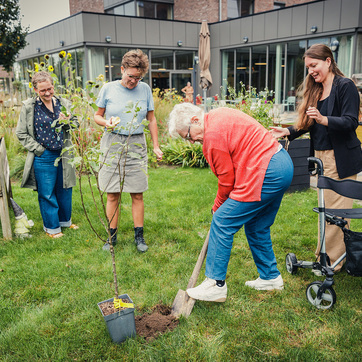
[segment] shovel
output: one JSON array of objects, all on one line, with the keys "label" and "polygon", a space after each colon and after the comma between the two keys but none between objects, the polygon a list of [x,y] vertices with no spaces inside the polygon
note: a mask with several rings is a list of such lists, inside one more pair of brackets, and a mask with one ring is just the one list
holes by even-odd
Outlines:
[{"label": "shovel", "polygon": [[[187,318],[191,313],[196,300],[188,296],[186,291],[179,289],[179,290],[174,300],[171,311],[171,315],[178,318],[182,315]],[[205,258],[208,246],[210,230],[207,235],[201,251],[199,255],[198,259],[186,289],[195,287],[202,265]]]}]

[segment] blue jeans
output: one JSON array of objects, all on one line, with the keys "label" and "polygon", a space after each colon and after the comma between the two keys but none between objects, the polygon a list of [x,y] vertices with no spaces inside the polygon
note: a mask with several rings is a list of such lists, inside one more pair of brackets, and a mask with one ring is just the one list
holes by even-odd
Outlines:
[{"label": "blue jeans", "polygon": [[38,191],[38,199],[41,213],[43,220],[43,227],[46,232],[50,234],[55,234],[61,232],[61,227],[69,227],[71,224],[72,198],[72,188],[63,188],[63,175],[62,162],[60,161],[58,166],[54,166],[54,162],[60,155],[61,150],[50,150],[46,149],[41,156],[35,156],[33,166],[34,168]]},{"label": "blue jeans", "polygon": [[279,208],[284,193],[288,188],[292,180],[293,174],[293,164],[287,152],[283,149],[271,158],[263,183],[261,195],[261,201],[253,202],[241,202],[228,198],[214,214],[211,225],[210,232],[206,263],[206,276],[212,279],[219,280],[225,280],[233,241],[234,234],[245,225],[245,232],[260,278],[267,280],[276,278],[280,275],[273,249],[270,234],[270,228],[274,221]]}]

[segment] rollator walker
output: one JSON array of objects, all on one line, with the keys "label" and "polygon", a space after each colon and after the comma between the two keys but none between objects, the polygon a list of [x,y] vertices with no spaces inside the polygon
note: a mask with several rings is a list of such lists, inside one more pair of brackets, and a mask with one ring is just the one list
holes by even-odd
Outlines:
[{"label": "rollator walker", "polygon": [[[318,309],[330,309],[336,302],[336,294],[333,288],[334,280],[334,268],[342,261],[346,258],[345,268],[348,273],[354,276],[362,276],[362,233],[354,232],[346,228],[347,222],[344,218],[351,219],[362,219],[362,208],[352,209],[325,209],[324,189],[330,189],[341,195],[349,198],[362,200],[362,183],[354,180],[345,180],[339,181],[323,176],[323,164],[320,159],[313,157],[308,157],[309,164],[314,166],[310,173],[312,175],[318,174],[318,181],[317,185],[319,196],[318,208],[312,210],[318,213],[320,238],[320,248],[319,261],[298,261],[295,253],[288,253],[286,256],[286,268],[289,273],[296,274],[299,268],[313,269],[319,271],[321,276],[325,276],[325,280],[313,282],[307,286],[306,293],[307,300]],[[346,244],[346,253],[342,254],[331,266],[326,250],[325,228],[326,222],[333,225],[340,227],[344,234],[344,241]]]}]

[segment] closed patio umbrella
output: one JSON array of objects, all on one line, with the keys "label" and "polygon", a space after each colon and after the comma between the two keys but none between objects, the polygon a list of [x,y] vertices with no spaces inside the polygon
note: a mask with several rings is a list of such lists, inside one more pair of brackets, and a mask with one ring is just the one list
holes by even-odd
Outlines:
[{"label": "closed patio umbrella", "polygon": [[206,92],[212,84],[212,79],[211,74],[209,70],[210,60],[210,33],[208,25],[206,21],[203,21],[201,27],[199,35],[199,55],[200,77],[200,86],[203,90],[204,105],[206,100]]}]

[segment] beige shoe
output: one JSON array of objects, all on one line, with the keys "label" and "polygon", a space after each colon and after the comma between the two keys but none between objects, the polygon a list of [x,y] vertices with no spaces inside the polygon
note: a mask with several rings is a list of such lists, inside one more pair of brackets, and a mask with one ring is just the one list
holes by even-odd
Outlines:
[{"label": "beige shoe", "polygon": [[221,302],[225,302],[227,295],[227,287],[226,282],[223,287],[216,286],[216,280],[211,279],[207,277],[200,285],[194,288],[190,288],[186,290],[187,293],[191,298],[204,301]]},{"label": "beige shoe", "polygon": [[283,280],[280,274],[277,278],[269,280],[265,280],[260,278],[260,277],[255,280],[245,282],[245,285],[255,289],[258,290],[272,290],[274,289],[281,290],[284,288],[283,284]]}]

